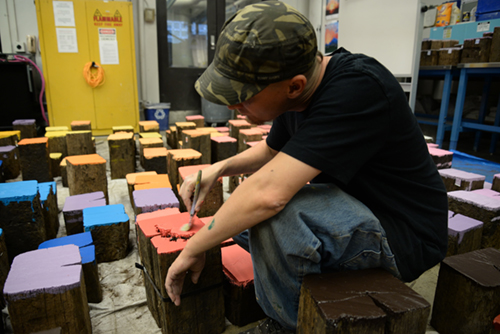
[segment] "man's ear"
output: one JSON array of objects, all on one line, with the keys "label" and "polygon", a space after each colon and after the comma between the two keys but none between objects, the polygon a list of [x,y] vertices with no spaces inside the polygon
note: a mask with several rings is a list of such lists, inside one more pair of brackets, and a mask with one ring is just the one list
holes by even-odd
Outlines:
[{"label": "man's ear", "polygon": [[287,93],[287,97],[291,99],[294,99],[300,96],[304,90],[307,83],[307,79],[304,75],[300,74],[301,75],[297,75],[291,79],[289,81]]}]

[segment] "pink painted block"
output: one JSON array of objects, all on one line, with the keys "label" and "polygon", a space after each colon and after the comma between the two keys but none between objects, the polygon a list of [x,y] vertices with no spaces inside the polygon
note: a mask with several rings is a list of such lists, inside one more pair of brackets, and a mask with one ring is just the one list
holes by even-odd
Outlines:
[{"label": "pink painted block", "polygon": [[221,251],[223,270],[226,275],[231,281],[234,284],[246,287],[249,284],[253,283],[254,277],[252,259],[250,253],[249,253],[238,245],[231,245],[233,246],[223,247]]},{"label": "pink painted block", "polygon": [[429,147],[429,154],[430,154],[438,169],[445,168],[450,168],[452,164],[453,152],[436,148]]}]

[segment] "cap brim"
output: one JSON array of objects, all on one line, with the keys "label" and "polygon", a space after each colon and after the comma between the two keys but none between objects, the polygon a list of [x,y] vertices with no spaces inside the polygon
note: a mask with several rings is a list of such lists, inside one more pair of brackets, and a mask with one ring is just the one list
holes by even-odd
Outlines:
[{"label": "cap brim", "polygon": [[200,95],[200,96],[213,103],[224,105],[235,105],[243,102],[254,96],[268,85],[250,84],[225,77],[217,71],[213,61],[205,71],[195,83],[195,88]]}]

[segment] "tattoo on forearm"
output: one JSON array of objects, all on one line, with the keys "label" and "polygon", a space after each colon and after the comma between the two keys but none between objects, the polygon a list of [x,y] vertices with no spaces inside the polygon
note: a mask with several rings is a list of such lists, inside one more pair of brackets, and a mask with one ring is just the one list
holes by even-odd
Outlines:
[{"label": "tattoo on forearm", "polygon": [[211,230],[213,227],[215,222],[215,218],[214,220],[213,218],[208,227],[208,230]]}]

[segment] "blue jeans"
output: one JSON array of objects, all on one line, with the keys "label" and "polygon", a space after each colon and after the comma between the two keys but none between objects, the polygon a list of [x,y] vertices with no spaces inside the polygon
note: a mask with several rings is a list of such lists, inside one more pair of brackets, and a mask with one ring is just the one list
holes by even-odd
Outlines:
[{"label": "blue jeans", "polygon": [[233,238],[240,246],[251,252],[254,269],[254,281],[257,301],[266,314],[288,329],[296,329],[300,291],[304,275],[344,270],[354,270],[378,267],[382,267],[398,278],[400,277],[393,254],[387,241],[385,232],[379,221],[365,205],[332,184],[316,184],[303,187],[292,199],[280,213],[248,230]]}]

